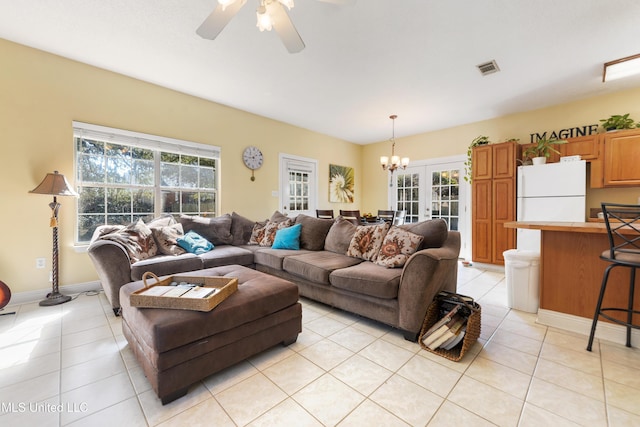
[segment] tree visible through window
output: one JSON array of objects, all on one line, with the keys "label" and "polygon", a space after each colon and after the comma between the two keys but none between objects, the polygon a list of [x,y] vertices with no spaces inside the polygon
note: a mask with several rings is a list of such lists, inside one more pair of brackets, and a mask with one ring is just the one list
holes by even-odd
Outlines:
[{"label": "tree visible through window", "polygon": [[[83,136],[81,130],[75,129],[76,179],[79,195],[77,215],[77,227],[76,242],[89,242],[97,226],[108,224],[127,224],[142,219],[147,221],[163,213],[182,214],[216,215],[217,197],[217,175],[218,165],[217,152],[211,147],[209,156],[186,154],[165,150],[174,147],[177,152],[180,148],[179,143],[156,143],[154,148],[148,139],[126,137],[127,133],[120,138],[114,138],[112,134],[99,139],[100,132],[88,132],[91,137]],[[132,139],[133,144],[125,143]]]}]

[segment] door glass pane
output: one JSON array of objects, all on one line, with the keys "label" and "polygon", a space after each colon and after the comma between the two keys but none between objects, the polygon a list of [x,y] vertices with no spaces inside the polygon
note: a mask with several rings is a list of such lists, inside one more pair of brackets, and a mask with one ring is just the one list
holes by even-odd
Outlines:
[{"label": "door glass pane", "polygon": [[460,170],[456,169],[447,169],[443,170],[434,171],[432,175],[432,187],[431,191],[432,197],[432,218],[441,218],[446,221],[450,230],[458,230],[459,218],[459,182]]},{"label": "door glass pane", "polygon": [[399,173],[396,179],[397,189],[397,204],[396,209],[406,211],[405,219],[405,223],[413,223],[419,221],[419,173],[409,173],[405,174]]}]

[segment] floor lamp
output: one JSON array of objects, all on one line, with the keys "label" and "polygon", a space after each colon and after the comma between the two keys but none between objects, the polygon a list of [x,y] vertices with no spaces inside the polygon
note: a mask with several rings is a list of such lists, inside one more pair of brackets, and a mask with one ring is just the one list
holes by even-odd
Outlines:
[{"label": "floor lamp", "polygon": [[53,195],[53,202],[48,205],[52,211],[52,216],[50,222],[50,227],[52,227],[53,237],[52,276],[52,292],[47,294],[46,298],[39,303],[40,306],[49,306],[61,304],[71,300],[71,296],[67,296],[60,293],[58,287],[58,256],[59,252],[58,233],[58,212],[61,205],[57,201],[57,196],[79,196],[71,187],[64,176],[56,171],[53,173],[48,173],[39,185],[34,189],[29,192],[31,193],[38,194]]}]

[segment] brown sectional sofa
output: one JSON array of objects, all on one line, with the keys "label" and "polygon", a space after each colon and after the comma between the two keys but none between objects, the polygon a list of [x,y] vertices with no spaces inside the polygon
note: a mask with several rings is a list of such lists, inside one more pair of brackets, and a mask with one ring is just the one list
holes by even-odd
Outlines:
[{"label": "brown sectional sofa", "polygon": [[[388,268],[346,254],[356,226],[341,218],[334,220],[319,219],[303,215],[296,217],[295,222],[301,224],[300,250],[280,249],[248,244],[256,223],[235,213],[211,219],[181,216],[180,220],[185,232],[193,230],[205,236],[215,244],[214,250],[203,254],[159,255],[132,263],[126,249],[118,242],[94,238],[88,250],[106,295],[117,315],[120,307],[120,289],[124,284],[141,279],[144,272],[150,271],[160,276],[227,265],[243,265],[290,281],[298,285],[300,295],[389,325],[402,330],[406,338],[415,341],[420,331],[427,308],[436,294],[442,290],[456,291],[457,265],[460,248],[460,236],[458,231],[448,231],[444,220],[432,220],[399,226],[406,230],[424,237],[422,244],[401,268]],[[276,212],[270,221],[278,221],[287,218]]]}]

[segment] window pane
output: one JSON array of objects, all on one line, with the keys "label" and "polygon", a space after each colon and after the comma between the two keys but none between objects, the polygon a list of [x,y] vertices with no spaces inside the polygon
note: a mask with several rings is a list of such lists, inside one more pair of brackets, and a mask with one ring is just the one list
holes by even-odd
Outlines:
[{"label": "window pane", "polygon": [[153,190],[141,190],[143,189],[135,191],[133,199],[133,213],[153,213],[154,209],[154,194]]},{"label": "window pane", "polygon": [[142,185],[152,186],[154,183],[154,165],[153,161],[139,160],[133,160],[133,184]]},{"label": "window pane", "polygon": [[107,218],[107,222],[108,224],[117,225],[127,225],[131,223],[133,219],[131,214],[126,214],[128,215],[108,215]]},{"label": "window pane", "polygon": [[198,213],[199,209],[199,194],[196,192],[186,192],[184,190],[181,194],[182,204],[181,202],[182,213]]},{"label": "window pane", "polygon": [[161,186],[168,187],[179,187],[179,170],[180,170],[178,165],[170,164],[161,164]]},{"label": "window pane", "polygon": [[198,170],[200,170],[200,188],[205,189],[215,189],[215,172],[213,168],[206,167],[202,167]]},{"label": "window pane", "polygon": [[79,241],[90,241],[94,231],[98,226],[106,224],[105,220],[106,216],[104,215],[78,215],[78,237]]},{"label": "window pane", "polygon": [[131,190],[123,188],[108,188],[107,191],[107,203],[108,207],[107,209],[109,213],[118,213],[131,212]]},{"label": "window pane", "polygon": [[107,182],[117,184],[126,184],[130,183],[131,169],[131,164],[130,159],[126,158],[121,158],[107,157]]},{"label": "window pane", "polygon": [[161,191],[162,201],[162,212],[165,213],[176,212],[180,212],[180,204],[179,193],[174,191]]},{"label": "window pane", "polygon": [[103,183],[105,180],[105,165],[103,156],[79,155],[78,158],[78,179],[84,182]]},{"label": "window pane", "polygon": [[189,166],[181,166],[180,169],[181,176],[180,179],[180,187],[185,188],[198,188],[198,168]]},{"label": "window pane", "polygon": [[105,192],[104,188],[94,187],[79,187],[78,213],[105,213]]}]

